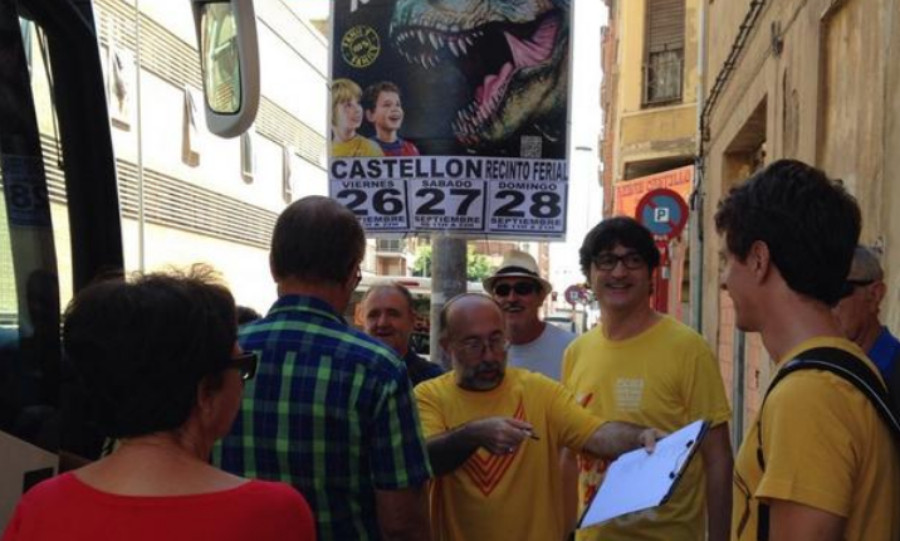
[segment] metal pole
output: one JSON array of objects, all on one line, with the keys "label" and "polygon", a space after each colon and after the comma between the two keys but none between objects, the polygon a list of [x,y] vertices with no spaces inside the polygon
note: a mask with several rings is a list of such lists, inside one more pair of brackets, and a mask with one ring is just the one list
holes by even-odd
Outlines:
[{"label": "metal pole", "polygon": [[698,154],[695,164],[695,171],[691,205],[692,209],[689,226],[690,276],[691,318],[691,324],[696,331],[702,333],[703,297],[703,261],[704,257],[703,212],[703,194],[705,175],[704,156],[702,155],[703,119],[706,65],[706,56],[708,44],[707,27],[707,8],[705,2],[701,2],[699,17],[698,61],[697,68],[698,77],[697,90],[697,142]]},{"label": "metal pole", "polygon": [[136,89],[136,132],[137,152],[136,156],[137,166],[138,217],[138,269],[143,272],[145,268],[145,217],[144,194],[144,181],[142,135],[142,121],[141,80],[141,43],[140,0],[135,0],[135,30],[136,38],[135,55]]},{"label": "metal pole", "polygon": [[734,337],[733,374],[733,390],[732,399],[733,407],[732,440],[734,444],[734,448],[738,448],[742,441],[744,433],[744,414],[745,376],[746,371],[745,366],[746,336],[744,332],[735,328]]},{"label": "metal pole", "polygon": [[441,332],[440,323],[440,314],[447,300],[465,292],[467,288],[467,247],[465,239],[453,238],[446,234],[434,235],[432,246],[432,270],[431,289],[432,287],[430,318],[431,322],[430,333],[430,342],[431,360],[450,369],[450,359],[443,354],[439,341]]}]

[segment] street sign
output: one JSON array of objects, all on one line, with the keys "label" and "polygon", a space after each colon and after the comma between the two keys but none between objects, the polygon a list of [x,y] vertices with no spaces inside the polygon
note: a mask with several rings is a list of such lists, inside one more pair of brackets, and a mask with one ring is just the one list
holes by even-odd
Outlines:
[{"label": "street sign", "polygon": [[654,236],[668,240],[676,237],[683,231],[688,219],[688,208],[683,198],[677,193],[668,189],[657,189],[649,192],[639,200],[636,210],[636,219],[643,225],[649,229]]},{"label": "street sign", "polygon": [[568,287],[565,291],[564,295],[567,302],[573,306],[580,303],[587,303],[588,299],[587,291],[585,289],[582,285],[575,284]]}]

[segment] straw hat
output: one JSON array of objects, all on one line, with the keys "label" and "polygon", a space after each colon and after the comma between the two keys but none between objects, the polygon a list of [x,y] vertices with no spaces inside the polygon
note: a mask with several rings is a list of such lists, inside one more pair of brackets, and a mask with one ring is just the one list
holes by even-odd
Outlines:
[{"label": "straw hat", "polygon": [[500,278],[517,277],[529,278],[534,280],[541,284],[542,292],[543,296],[549,294],[553,289],[550,283],[539,275],[537,264],[535,260],[529,253],[517,250],[513,250],[506,253],[499,267],[494,274],[484,279],[482,283],[487,292],[492,293],[494,282]]}]

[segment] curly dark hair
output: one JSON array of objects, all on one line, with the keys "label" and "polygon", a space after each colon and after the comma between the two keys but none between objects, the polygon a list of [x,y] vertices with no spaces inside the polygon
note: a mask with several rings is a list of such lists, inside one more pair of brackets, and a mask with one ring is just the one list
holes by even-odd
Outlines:
[{"label": "curly dark hair", "polygon": [[590,281],[590,272],[593,259],[601,252],[611,250],[617,245],[634,250],[642,257],[647,264],[651,275],[660,262],[660,253],[654,241],[652,233],[644,226],[631,217],[618,216],[603,220],[587,233],[579,250],[580,266],[586,278]]},{"label": "curly dark hair", "polygon": [[187,271],[139,275],[131,281],[119,279],[101,281],[88,286],[78,293],[69,305],[64,316],[63,336],[65,352],[96,402],[97,422],[105,435],[113,438],[132,437],[177,429],[187,421],[195,404],[199,385],[203,384],[215,389],[222,385],[222,373],[228,365],[237,336],[235,302],[229,290],[218,282],[218,276],[206,265],[196,265]]},{"label": "curly dark hair", "polygon": [[861,230],[861,212],[856,202],[839,181],[829,179],[823,171],[796,160],[779,160],[753,175],[744,183],[732,189],[719,204],[714,219],[718,232],[724,235],[727,250],[741,261],[745,261],[754,242],[761,241],[767,245],[773,263],[792,290],[832,306],[839,301]]}]

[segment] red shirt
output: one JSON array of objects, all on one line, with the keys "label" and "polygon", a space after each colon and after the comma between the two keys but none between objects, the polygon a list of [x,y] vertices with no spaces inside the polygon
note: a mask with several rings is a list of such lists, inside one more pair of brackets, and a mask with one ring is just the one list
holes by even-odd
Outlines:
[{"label": "red shirt", "polygon": [[84,540],[173,541],[203,540],[226,541],[315,540],[314,520],[307,502],[296,490],[285,484],[253,480],[232,489],[212,493],[180,496],[124,496],[102,492],[86,485],[70,472],[43,482],[28,491],[19,503],[12,519],[4,533],[2,541]]}]

